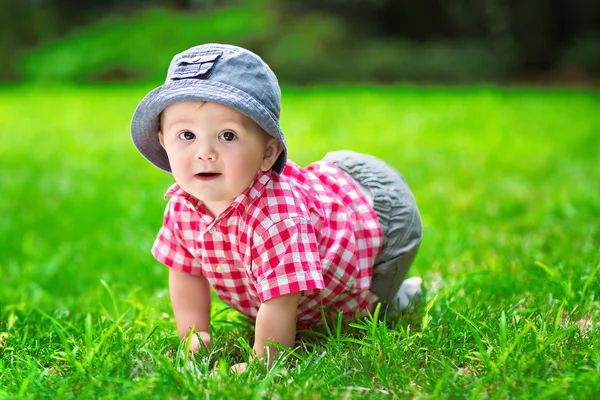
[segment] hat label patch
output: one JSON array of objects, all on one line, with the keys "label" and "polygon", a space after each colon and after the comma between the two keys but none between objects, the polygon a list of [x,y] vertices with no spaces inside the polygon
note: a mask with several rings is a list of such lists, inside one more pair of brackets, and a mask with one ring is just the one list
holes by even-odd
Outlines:
[{"label": "hat label patch", "polygon": [[193,79],[206,79],[210,74],[215,64],[222,55],[222,51],[216,54],[205,55],[183,58],[177,61],[175,69],[170,80]]}]

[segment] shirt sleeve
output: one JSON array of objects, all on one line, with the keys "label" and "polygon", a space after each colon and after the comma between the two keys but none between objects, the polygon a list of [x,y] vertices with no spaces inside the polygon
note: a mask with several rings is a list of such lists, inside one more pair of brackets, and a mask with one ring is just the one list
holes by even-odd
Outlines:
[{"label": "shirt sleeve", "polygon": [[253,264],[252,269],[256,284],[256,290],[260,301],[263,302],[275,297],[295,292],[311,290],[319,290],[325,287],[316,236],[312,224],[306,218],[290,218],[275,223],[263,230],[254,232],[252,254]]},{"label": "shirt sleeve", "polygon": [[201,275],[201,266],[199,260],[194,257],[190,252],[183,234],[180,224],[177,220],[178,213],[176,201],[172,197],[167,205],[164,216],[163,224],[152,247],[152,254],[157,260],[167,266],[186,273],[197,275]]}]

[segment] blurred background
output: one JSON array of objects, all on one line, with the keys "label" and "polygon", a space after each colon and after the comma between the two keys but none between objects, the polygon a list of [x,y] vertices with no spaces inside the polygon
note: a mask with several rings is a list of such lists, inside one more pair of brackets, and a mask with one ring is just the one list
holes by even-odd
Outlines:
[{"label": "blurred background", "polygon": [[477,84],[483,83],[593,86],[598,83],[600,74],[600,0],[420,0],[131,0],[3,0],[0,4],[0,82],[43,81],[72,83],[79,82],[163,81],[168,64],[174,54],[194,45],[206,42],[224,42],[244,46],[258,53],[270,64],[283,84],[300,85],[324,83],[396,83]]}]

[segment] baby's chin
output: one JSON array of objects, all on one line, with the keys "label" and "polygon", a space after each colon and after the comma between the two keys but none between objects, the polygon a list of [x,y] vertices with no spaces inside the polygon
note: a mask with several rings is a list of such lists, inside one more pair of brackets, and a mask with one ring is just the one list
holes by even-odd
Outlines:
[{"label": "baby's chin", "polygon": [[233,200],[212,201],[204,200],[202,202],[206,210],[215,217],[219,215],[223,212],[232,204]]},{"label": "baby's chin", "polygon": [[228,198],[220,196],[215,196],[211,193],[206,193],[206,191],[200,191],[192,189],[188,190],[184,187],[180,185],[183,190],[190,195],[201,202],[207,204],[225,204],[229,205],[233,202],[234,198]]}]

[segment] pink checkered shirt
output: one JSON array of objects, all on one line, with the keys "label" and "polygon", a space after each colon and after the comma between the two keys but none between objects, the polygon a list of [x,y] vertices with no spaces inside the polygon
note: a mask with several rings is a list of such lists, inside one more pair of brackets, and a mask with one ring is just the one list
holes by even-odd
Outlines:
[{"label": "pink checkered shirt", "polygon": [[381,250],[382,232],[375,212],[354,182],[331,162],[319,161],[303,169],[289,160],[282,174],[260,172],[250,187],[235,199],[231,205],[216,218],[205,212],[201,202],[186,193],[176,183],[167,191],[165,197],[171,196],[166,208],[163,225],[152,248],[152,253],[158,261],[177,270],[206,277],[221,300],[251,318],[255,318],[261,303],[280,295],[301,291],[302,295],[298,310],[298,326],[307,327],[321,320],[321,308],[347,314],[370,308],[378,299],[370,291],[373,262]]}]

